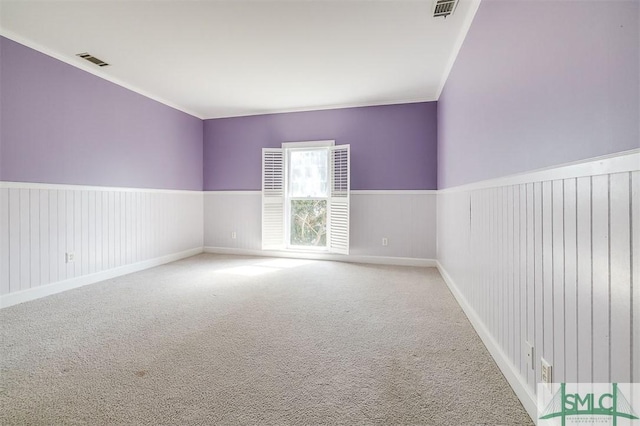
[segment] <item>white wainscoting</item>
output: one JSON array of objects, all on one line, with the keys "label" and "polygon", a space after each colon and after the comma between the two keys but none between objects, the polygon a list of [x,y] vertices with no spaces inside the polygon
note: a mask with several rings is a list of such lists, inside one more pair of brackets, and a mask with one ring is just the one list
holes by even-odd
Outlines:
[{"label": "white wainscoting", "polygon": [[[202,251],[203,207],[202,192],[122,188],[113,188],[25,183],[0,182],[0,284],[1,306],[6,306],[159,264],[197,253]],[[66,264],[65,253],[74,253],[75,261]]]},{"label": "white wainscoting", "polygon": [[[438,263],[444,278],[532,417],[537,418],[535,397],[536,385],[541,379],[541,357],[553,366],[553,382],[640,382],[640,261],[640,154],[633,152],[608,159],[598,159],[580,166],[572,165],[527,175],[501,179],[499,185],[493,186],[485,182],[438,192]],[[533,368],[527,365],[525,341],[533,345],[535,354]]]},{"label": "white wainscoting", "polygon": [[[350,255],[345,260],[362,262],[432,265],[436,254],[436,191],[351,191],[350,243]],[[240,254],[261,254],[261,191],[211,191],[204,194],[204,243],[206,251]],[[382,237],[388,238],[388,246],[382,246]],[[339,256],[331,256],[332,260],[343,259]],[[236,238],[232,239],[232,232],[236,233]]]}]

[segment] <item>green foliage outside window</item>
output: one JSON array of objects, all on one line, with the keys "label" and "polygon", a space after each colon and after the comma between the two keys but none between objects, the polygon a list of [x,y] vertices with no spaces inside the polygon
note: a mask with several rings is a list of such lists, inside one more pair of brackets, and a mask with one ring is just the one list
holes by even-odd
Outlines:
[{"label": "green foliage outside window", "polygon": [[291,244],[302,246],[326,246],[327,200],[291,200]]}]

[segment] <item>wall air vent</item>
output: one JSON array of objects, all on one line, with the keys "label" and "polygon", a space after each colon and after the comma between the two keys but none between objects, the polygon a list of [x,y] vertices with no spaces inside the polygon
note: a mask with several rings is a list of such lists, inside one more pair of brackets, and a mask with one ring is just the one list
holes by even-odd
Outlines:
[{"label": "wall air vent", "polygon": [[457,6],[458,0],[434,0],[433,17],[446,17],[452,14]]},{"label": "wall air vent", "polygon": [[101,67],[104,67],[109,65],[109,64],[87,53],[81,53],[76,55],[92,63]]}]

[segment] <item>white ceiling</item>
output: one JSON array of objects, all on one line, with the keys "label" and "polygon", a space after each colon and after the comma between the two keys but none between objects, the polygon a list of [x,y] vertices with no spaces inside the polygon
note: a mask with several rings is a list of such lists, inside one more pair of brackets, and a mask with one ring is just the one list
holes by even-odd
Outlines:
[{"label": "white ceiling", "polygon": [[[481,0],[461,0],[454,14],[446,19],[432,17],[433,0],[409,1],[55,1],[10,1],[0,0],[0,33],[10,38],[114,82],[201,118],[211,118],[291,111],[436,100]],[[101,69],[75,56],[86,51],[112,65]]]}]

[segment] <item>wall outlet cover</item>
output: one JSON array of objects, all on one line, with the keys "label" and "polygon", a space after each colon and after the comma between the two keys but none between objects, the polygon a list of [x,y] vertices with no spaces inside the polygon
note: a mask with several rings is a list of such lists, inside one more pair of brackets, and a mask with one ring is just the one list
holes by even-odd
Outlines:
[{"label": "wall outlet cover", "polygon": [[527,359],[527,364],[531,369],[535,369],[535,365],[534,361],[535,357],[534,350],[534,346],[528,342],[525,342],[525,347]]}]

